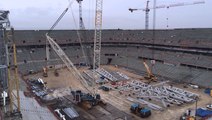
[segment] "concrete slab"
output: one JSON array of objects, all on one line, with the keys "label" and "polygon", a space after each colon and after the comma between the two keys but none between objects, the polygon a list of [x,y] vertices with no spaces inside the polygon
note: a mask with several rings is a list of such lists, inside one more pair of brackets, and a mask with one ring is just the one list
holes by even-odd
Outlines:
[{"label": "concrete slab", "polygon": [[20,91],[21,112],[23,117],[23,120],[57,120],[56,118],[47,107],[44,107],[40,105],[39,104],[34,98],[29,98],[25,97],[22,91]]}]

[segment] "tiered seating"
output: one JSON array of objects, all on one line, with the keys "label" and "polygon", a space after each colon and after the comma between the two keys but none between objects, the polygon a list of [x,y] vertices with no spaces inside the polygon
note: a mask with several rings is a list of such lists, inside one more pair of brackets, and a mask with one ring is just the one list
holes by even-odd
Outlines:
[{"label": "tiered seating", "polygon": [[[155,33],[155,39],[153,42],[152,35],[153,31],[149,30],[148,31],[140,30],[103,30],[102,35],[102,45],[103,43],[101,54],[101,64],[108,64],[108,58],[112,58],[111,64],[115,65],[124,66],[136,71],[144,75],[146,70],[145,69],[140,58],[147,58],[152,59],[154,52],[154,58],[157,62],[153,68],[153,73],[157,75],[162,76],[167,79],[168,78],[176,81],[180,81],[197,83],[202,85],[206,85],[205,82],[212,78],[211,72],[206,69],[199,69],[198,67],[212,68],[212,56],[178,52],[157,50],[153,50],[145,47],[137,46],[136,45],[152,44],[173,46],[190,47],[207,48],[211,49],[212,43],[211,39],[212,39],[211,29],[181,29],[177,30],[157,30]],[[17,56],[19,64],[19,70],[25,74],[31,70],[35,71],[42,70],[42,67],[47,64],[45,60],[46,56],[45,52],[45,45],[46,41],[45,34],[47,31],[43,30],[39,31],[21,31],[15,31],[17,48],[18,50]],[[84,61],[83,55],[80,47],[74,43],[78,43],[78,38],[75,30],[56,30],[51,33],[51,35],[62,47],[62,48],[74,64],[78,64]],[[86,39],[81,36],[85,46],[85,53],[89,55],[91,63],[92,65],[93,53],[93,47],[89,47],[93,44],[94,30],[90,30],[86,31],[80,31],[80,33],[87,33]],[[58,64],[62,64],[62,62],[53,50],[51,50],[50,55],[51,61],[48,63],[53,65]],[[130,43],[131,45],[127,47],[119,47],[118,44],[125,44]],[[189,65],[197,66],[197,68],[192,68],[186,67]],[[150,63],[147,59],[147,62],[150,66]],[[103,46],[106,44],[110,44],[111,45]],[[196,81],[204,81],[200,83]],[[180,66],[182,64],[185,66]]]},{"label": "tiered seating", "polygon": [[[102,33],[102,42],[105,43],[112,43],[110,42],[117,43],[130,43],[155,44],[166,45],[175,46],[190,47],[207,48],[211,48],[212,44],[211,40],[212,38],[212,37],[211,33],[212,29],[177,29],[175,30],[156,30],[155,33],[155,39],[153,42],[153,34],[152,30],[144,31],[146,30],[103,30]],[[18,46],[31,45],[45,45],[46,41],[45,34],[48,31],[44,30],[35,31],[29,30],[17,30],[16,32],[15,30],[16,39],[16,43]],[[79,43],[78,40],[77,31],[73,30],[54,30],[50,35],[56,40],[58,44],[62,44]],[[93,41],[94,35],[94,31],[93,30],[89,30],[87,31],[80,31],[80,33],[83,33],[81,37],[83,38],[84,34],[85,33],[86,33],[85,40],[82,39],[82,41],[86,41],[86,43],[92,43]]]}]

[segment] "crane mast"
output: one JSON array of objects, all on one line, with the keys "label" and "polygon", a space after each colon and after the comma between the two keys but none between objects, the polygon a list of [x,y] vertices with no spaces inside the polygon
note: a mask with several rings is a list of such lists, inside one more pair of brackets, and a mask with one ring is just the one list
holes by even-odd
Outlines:
[{"label": "crane mast", "polygon": [[82,12],[82,1],[84,0],[75,0],[78,2],[79,6],[79,29],[82,31],[78,32],[77,33],[79,40],[79,41],[81,48],[84,60],[84,61],[86,64],[87,65],[91,62],[87,59],[88,53],[86,56],[85,52],[85,49],[84,51],[85,47],[82,42],[82,39],[84,39],[85,41],[86,37],[86,31],[83,30],[85,30],[85,26],[83,21]]},{"label": "crane mast", "polygon": [[149,10],[150,12],[149,6],[149,2],[151,1],[147,0],[146,8],[145,13],[146,14],[145,17],[145,29],[148,30],[149,28]]},{"label": "crane mast", "polygon": [[101,53],[100,55],[101,49],[101,44],[102,28],[102,12],[103,4],[103,0],[96,0],[96,8],[95,23],[95,28],[94,43],[94,56],[93,65],[93,69],[96,69],[100,67],[100,57]]},{"label": "crane mast", "polygon": [[[148,29],[149,25],[149,15],[150,9],[152,9],[154,10],[154,14],[156,9],[168,8],[167,9],[172,7],[176,7],[185,6],[192,5],[203,4],[206,2],[204,1],[197,1],[189,3],[177,3],[173,4],[165,5],[153,6],[152,8],[149,7],[149,0],[147,0],[146,8],[140,8],[142,9],[138,8],[140,9],[135,8],[137,9],[131,8],[127,9],[131,12],[137,11],[142,10],[140,11],[145,11],[146,14],[145,19],[145,29]],[[155,5],[156,1],[157,0],[154,0],[154,5]]]},{"label": "crane mast", "polygon": [[82,1],[84,0],[77,0],[77,1],[79,5],[79,26],[80,30],[84,30],[85,28],[82,16]]}]

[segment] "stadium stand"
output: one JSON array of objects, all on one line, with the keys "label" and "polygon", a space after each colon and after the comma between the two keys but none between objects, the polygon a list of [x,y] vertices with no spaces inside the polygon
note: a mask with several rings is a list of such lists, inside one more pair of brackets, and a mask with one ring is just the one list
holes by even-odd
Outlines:
[{"label": "stadium stand", "polygon": [[[101,60],[101,64],[111,64],[129,68],[140,74],[145,74],[145,69],[142,63],[142,59],[147,59],[147,63],[151,65],[150,60],[153,59],[157,61],[153,68],[153,73],[160,77],[178,82],[181,82],[197,84],[205,87],[212,86],[211,80],[212,78],[212,53],[210,53],[212,46],[212,29],[174,29],[172,30],[157,30],[156,33],[155,39],[152,38],[153,30],[103,30]],[[17,30],[15,32],[15,36],[17,48],[17,52],[19,67],[19,71],[25,74],[29,73],[31,71],[41,71],[43,66],[47,65],[45,49],[46,42],[45,33],[48,31],[42,30]],[[51,35],[67,54],[74,64],[79,64],[84,61],[82,53],[75,30],[54,30]],[[94,30],[83,31],[86,35],[86,39],[82,39],[86,53],[89,56],[90,64],[92,63],[93,50],[92,43],[94,34]],[[54,65],[62,63],[57,56],[51,49],[50,52],[50,57],[51,59],[48,63],[48,65]]]}]

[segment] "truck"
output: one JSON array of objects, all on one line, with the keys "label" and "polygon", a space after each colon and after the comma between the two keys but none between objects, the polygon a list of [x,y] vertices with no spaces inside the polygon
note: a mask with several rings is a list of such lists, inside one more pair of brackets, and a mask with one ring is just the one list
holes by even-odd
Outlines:
[{"label": "truck", "polygon": [[146,118],[150,116],[151,116],[151,110],[147,108],[142,107],[137,103],[133,103],[131,106],[130,111],[135,114],[141,117],[142,118]]}]

